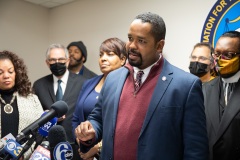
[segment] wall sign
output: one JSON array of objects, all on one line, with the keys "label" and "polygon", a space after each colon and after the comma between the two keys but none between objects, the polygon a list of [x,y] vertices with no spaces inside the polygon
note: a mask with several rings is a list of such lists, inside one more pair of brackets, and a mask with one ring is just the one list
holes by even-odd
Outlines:
[{"label": "wall sign", "polygon": [[218,0],[214,5],[210,11],[207,17],[202,30],[201,41],[202,42],[208,42],[215,46],[216,42],[221,35],[227,31],[236,30],[240,32],[240,0]]}]

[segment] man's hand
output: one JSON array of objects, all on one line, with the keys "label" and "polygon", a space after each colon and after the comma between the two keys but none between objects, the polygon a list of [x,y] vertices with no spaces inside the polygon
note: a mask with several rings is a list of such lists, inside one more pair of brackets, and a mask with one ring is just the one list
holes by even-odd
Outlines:
[{"label": "man's hand", "polygon": [[59,117],[57,121],[59,122],[63,121],[66,117],[66,115],[61,116],[63,117]]},{"label": "man's hand", "polygon": [[84,121],[86,122],[83,122],[79,125],[78,126],[75,130],[75,132],[76,138],[77,138],[82,141],[86,141],[91,140],[95,137],[95,131],[92,126],[92,124],[88,121]]}]

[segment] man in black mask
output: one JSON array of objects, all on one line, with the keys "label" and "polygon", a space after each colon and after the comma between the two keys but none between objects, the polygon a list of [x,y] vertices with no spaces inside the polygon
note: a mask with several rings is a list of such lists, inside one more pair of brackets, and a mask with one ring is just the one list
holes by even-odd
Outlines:
[{"label": "man in black mask", "polygon": [[213,71],[214,67],[213,59],[212,54],[214,51],[213,47],[209,43],[201,42],[202,43],[197,43],[194,47],[192,52],[190,56],[190,63],[189,67],[190,73],[191,73],[197,76],[201,79],[202,83],[208,82],[214,78],[215,77],[211,75],[211,71]]},{"label": "man in black mask", "polygon": [[219,76],[213,80],[203,85],[203,89],[205,108],[207,124],[207,130],[208,132],[210,157],[209,160],[240,160],[240,102],[239,98],[240,92],[240,51],[240,32],[234,31],[229,31],[220,36],[216,44],[215,49],[214,58],[216,66],[217,71]]},{"label": "man in black mask", "polygon": [[78,159],[81,157],[75,157],[79,155],[77,152],[77,148],[74,144],[75,140],[72,134],[71,121],[73,112],[74,112],[76,102],[83,83],[86,80],[83,76],[72,73],[67,70],[69,63],[69,56],[67,48],[60,44],[53,44],[49,46],[46,55],[46,63],[52,73],[48,75],[37,80],[33,85],[33,89],[35,93],[38,97],[44,110],[49,110],[52,104],[57,101],[61,100],[65,101],[68,105],[68,110],[67,114],[62,117],[58,119],[58,124],[63,126],[66,131],[67,135],[67,140],[72,146],[74,151],[74,159]]}]

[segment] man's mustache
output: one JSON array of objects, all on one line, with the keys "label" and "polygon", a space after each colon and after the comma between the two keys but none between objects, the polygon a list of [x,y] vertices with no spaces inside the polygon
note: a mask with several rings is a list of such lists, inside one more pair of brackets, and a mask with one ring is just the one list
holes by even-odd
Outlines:
[{"label": "man's mustache", "polygon": [[128,55],[131,54],[133,54],[137,56],[141,56],[141,54],[135,50],[133,49],[129,49],[128,51]]}]

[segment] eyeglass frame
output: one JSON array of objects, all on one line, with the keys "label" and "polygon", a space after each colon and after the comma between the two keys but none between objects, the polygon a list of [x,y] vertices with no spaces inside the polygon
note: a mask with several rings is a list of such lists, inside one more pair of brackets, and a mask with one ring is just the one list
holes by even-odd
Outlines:
[{"label": "eyeglass frame", "polygon": [[64,57],[60,58],[56,59],[58,58],[49,58],[47,59],[49,63],[49,64],[62,63],[66,63],[68,59],[66,58],[62,58]]},{"label": "eyeglass frame", "polygon": [[[221,53],[217,52],[215,52],[211,55],[215,58],[219,58],[220,56],[224,59],[229,60],[240,54],[240,53],[234,52],[225,52]],[[232,56],[229,56],[230,54]],[[227,54],[228,56],[226,56]]]}]

